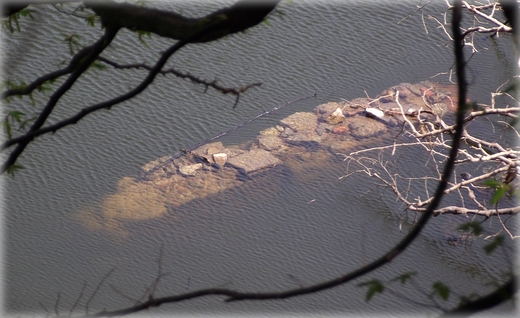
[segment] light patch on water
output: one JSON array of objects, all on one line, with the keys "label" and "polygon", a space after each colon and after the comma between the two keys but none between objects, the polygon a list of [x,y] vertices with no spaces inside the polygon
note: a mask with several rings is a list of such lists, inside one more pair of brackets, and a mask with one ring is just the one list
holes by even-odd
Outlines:
[{"label": "light patch on water", "polygon": [[153,187],[146,184],[136,182],[135,178],[125,177],[118,181],[117,192],[106,196],[103,200],[102,204],[89,206],[81,209],[76,213],[76,218],[88,229],[92,231],[105,231],[118,238],[126,238],[129,234],[121,222],[131,220],[135,221],[156,218],[164,215],[167,211],[165,204],[165,198],[161,191]]}]

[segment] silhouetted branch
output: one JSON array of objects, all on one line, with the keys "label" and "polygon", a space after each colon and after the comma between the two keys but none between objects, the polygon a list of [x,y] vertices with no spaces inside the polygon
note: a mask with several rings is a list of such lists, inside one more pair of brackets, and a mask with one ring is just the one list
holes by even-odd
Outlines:
[{"label": "silhouetted branch", "polygon": [[31,127],[26,135],[27,137],[17,142],[17,146],[9,155],[7,159],[0,168],[0,174],[4,173],[9,167],[15,163],[18,157],[24,150],[28,144],[36,137],[31,135],[41,128],[62,96],[73,86],[76,81],[88,68],[92,62],[94,62],[98,55],[109,45],[116,35],[119,29],[106,28],[105,33],[95,44],[83,50],[84,55],[80,60],[74,70],[67,79],[51,96],[47,104],[39,114],[36,120]]},{"label": "silhouetted branch", "polygon": [[97,286],[92,294],[87,301],[85,305],[85,309],[87,314],[88,314],[89,308],[89,306],[91,302],[94,298],[106,280],[112,273],[115,269],[113,267],[101,280]]},{"label": "silhouetted branch", "polygon": [[[33,82],[29,84],[22,88],[10,89],[2,93],[2,98],[6,98],[10,96],[23,95],[27,95],[31,93],[36,89],[48,81],[54,80],[64,75],[69,74],[73,71],[75,66],[73,62],[80,61],[73,58],[67,67],[63,69],[47,74],[37,79]],[[75,57],[82,53],[86,53],[86,51],[82,51],[78,52]]]},{"label": "silhouetted branch", "polygon": [[56,316],[59,316],[59,303],[61,298],[61,294],[62,293],[58,292],[56,301],[55,302],[54,309]]},{"label": "silhouetted branch", "polygon": [[[164,75],[169,74],[173,74],[178,77],[188,79],[194,83],[204,85],[206,88],[211,87],[219,91],[224,94],[230,93],[237,96],[252,87],[261,86],[262,83],[255,83],[251,84],[238,88],[229,88],[219,85],[216,80],[210,82],[199,78],[189,73],[183,73],[173,68],[168,69],[162,70],[158,74]],[[142,68],[147,70],[151,70],[152,68],[144,63],[132,64],[128,64],[122,65],[101,56],[97,59],[118,69],[138,69]]]},{"label": "silhouetted branch", "polygon": [[28,3],[23,3],[22,1],[18,2],[12,2],[2,3],[1,12],[1,16],[2,18],[11,16],[12,15],[17,13],[24,9],[28,6]]},{"label": "silhouetted branch", "polygon": [[[39,129],[31,130],[26,134],[16,138],[14,138],[3,143],[0,149],[4,149],[16,144],[23,145],[28,143],[36,137],[50,132],[54,133],[58,130],[69,125],[75,124],[90,113],[103,109],[109,109],[113,106],[130,99],[136,96],[145,90],[153,81],[161,69],[172,55],[184,46],[189,43],[189,39],[187,40],[179,41],[173,45],[163,53],[156,63],[142,82],[133,89],[126,93],[110,100],[96,104],[92,106],[84,108],[75,115],[64,120],[60,121],[55,124]],[[10,164],[14,163],[19,153],[16,152],[17,147],[10,156],[8,160],[1,171],[3,173]],[[13,158],[13,153],[17,154]]]},{"label": "silhouetted branch", "polygon": [[84,291],[87,285],[86,281],[84,281],[79,295],[72,307],[70,308],[69,312],[69,316],[72,315],[73,312],[76,307],[79,303],[84,294]]},{"label": "silhouetted branch", "polygon": [[[113,1],[105,1],[101,3],[89,3],[88,6],[101,17],[103,25],[110,25],[131,30],[139,30],[156,34],[162,37],[178,40],[185,40],[190,38],[192,43],[198,43],[212,41],[219,39],[230,34],[237,33],[256,25],[264,20],[267,15],[274,9],[280,0],[257,1],[241,0],[231,6],[214,12],[201,18],[187,18],[177,13],[139,6],[128,3],[117,3]],[[193,38],[193,34],[199,34],[202,30],[206,30],[203,35]],[[219,27],[207,27],[219,23]]]},{"label": "silhouetted branch", "polygon": [[491,293],[485,296],[472,301],[468,301],[464,303],[456,308],[452,310],[445,312],[442,317],[466,317],[481,311],[489,309],[498,305],[512,298],[518,289],[518,287],[513,276],[509,280]]}]

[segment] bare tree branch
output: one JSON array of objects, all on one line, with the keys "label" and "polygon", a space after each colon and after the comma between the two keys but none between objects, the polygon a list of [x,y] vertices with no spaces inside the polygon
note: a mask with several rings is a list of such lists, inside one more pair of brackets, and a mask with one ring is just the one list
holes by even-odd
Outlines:
[{"label": "bare tree branch", "polygon": [[69,312],[69,316],[72,315],[73,312],[76,307],[79,303],[84,294],[84,291],[87,285],[86,281],[84,281],[82,287],[82,288],[78,296],[78,297],[71,308],[70,308]]},{"label": "bare tree branch", "polygon": [[[244,92],[253,87],[259,86],[263,83],[254,83],[250,84],[237,88],[230,88],[219,85],[216,80],[210,82],[199,78],[189,73],[183,73],[173,68],[168,69],[162,70],[158,73],[162,75],[173,74],[176,76],[181,78],[188,79],[194,83],[204,85],[206,88],[211,87],[219,91],[224,94],[230,94],[238,96],[239,94]],[[130,64],[122,65],[100,56],[98,60],[110,65],[117,69],[138,69],[142,68],[150,71],[152,68],[144,63],[134,64]]]},{"label": "bare tree branch", "polygon": [[[108,26],[105,30],[105,34],[94,44],[90,47],[85,49],[85,55],[81,60],[67,79],[51,96],[47,104],[40,113],[35,121],[29,130],[28,135],[40,129],[47,119],[62,96],[73,86],[76,81],[88,68],[92,62],[94,62],[97,57],[111,42],[117,34],[118,30]],[[10,153],[7,159],[0,168],[0,174],[4,173],[10,166],[14,164],[19,156],[34,137],[31,137],[19,142],[17,147]]]},{"label": "bare tree branch", "polygon": [[85,304],[86,312],[88,315],[89,307],[89,306],[91,302],[97,294],[98,292],[101,288],[104,283],[113,272],[116,269],[112,268],[107,274],[105,274],[97,286],[94,291]]},{"label": "bare tree branch", "polygon": [[4,18],[4,17],[8,17],[24,9],[28,6],[28,3],[23,3],[21,0],[20,2],[16,2],[2,3],[2,13],[1,17]]},{"label": "bare tree branch", "polygon": [[10,96],[17,95],[28,95],[40,86],[46,82],[52,80],[56,79],[64,75],[69,74],[73,71],[74,68],[70,63],[69,66],[65,68],[45,75],[37,79],[33,82],[26,86],[22,88],[10,89],[2,93],[2,98],[6,98]]},{"label": "bare tree branch", "polygon": [[[256,25],[262,21],[278,4],[279,0],[257,1],[245,0],[241,0],[230,7],[219,10],[201,18],[188,18],[176,13],[138,6],[127,3],[117,3],[112,1],[99,4],[92,3],[88,5],[94,12],[100,16],[103,24],[107,26],[111,25],[132,30],[139,30],[156,34],[160,36],[178,40],[184,40],[192,37],[205,29],[204,35],[196,38],[192,43],[198,43],[212,41],[233,33],[239,32]],[[214,25],[217,21],[220,27],[207,30],[208,25]]]},{"label": "bare tree branch", "polygon": [[[189,43],[189,39],[177,42],[164,52],[142,82],[133,89],[126,93],[110,100],[103,102],[84,108],[75,115],[64,120],[60,121],[55,124],[39,129],[32,129],[26,134],[16,138],[14,138],[3,143],[1,148],[2,150],[15,144],[22,145],[27,143],[39,136],[51,132],[53,133],[60,129],[69,125],[75,124],[90,113],[103,109],[108,109],[113,106],[130,99],[136,96],[145,90],[153,81],[162,68],[166,63],[170,56]],[[11,158],[15,152],[13,152],[6,163],[1,171],[3,173],[10,164],[14,163],[18,155],[12,159]]]},{"label": "bare tree branch", "polygon": [[443,317],[466,317],[481,311],[489,309],[498,305],[512,298],[518,289],[518,283],[517,285],[513,276],[507,282],[502,285],[497,289],[491,293],[483,297],[477,299],[473,301],[468,301],[464,303],[456,308],[450,311],[444,313]]}]

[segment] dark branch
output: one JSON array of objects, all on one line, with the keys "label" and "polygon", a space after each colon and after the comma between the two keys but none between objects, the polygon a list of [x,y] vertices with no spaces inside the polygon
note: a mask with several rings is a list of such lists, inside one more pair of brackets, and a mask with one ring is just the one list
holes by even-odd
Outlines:
[{"label": "dark branch", "polygon": [[3,4],[2,9],[2,13],[1,18],[12,16],[11,15],[15,14],[24,9],[28,6],[28,3],[12,2],[8,3]]},{"label": "dark branch", "polygon": [[[108,109],[113,106],[130,99],[136,96],[145,90],[150,85],[166,63],[170,56],[189,43],[190,39],[179,41],[163,53],[157,62],[152,68],[144,80],[136,87],[127,93],[108,101],[103,102],[83,109],[75,115],[57,123],[37,130],[33,130],[22,136],[8,140],[2,146],[2,150],[15,144],[21,145],[29,142],[36,137],[48,133],[53,132],[53,133],[62,128],[72,124],[76,124],[80,120],[91,113],[103,109]],[[6,166],[2,172],[6,170],[8,166]]]},{"label": "dark branch", "polygon": [[[62,96],[73,86],[76,81],[90,66],[104,49],[109,45],[116,35],[119,29],[107,28],[104,35],[95,43],[91,46],[82,50],[81,57],[74,68],[74,70],[64,83],[53,93],[47,104],[43,109],[29,130],[28,135],[40,129],[47,119]],[[17,159],[31,141],[34,138],[27,138],[26,140],[19,142],[16,148],[10,154],[8,158],[0,168],[0,174],[5,172],[9,167],[15,163]]]},{"label": "dark branch", "polygon": [[64,75],[72,73],[78,66],[86,56],[90,53],[94,46],[94,45],[82,49],[75,54],[72,58],[67,67],[45,75],[40,77],[28,85],[22,88],[10,89],[2,93],[1,97],[5,99],[10,96],[21,95],[27,95],[31,93],[38,88],[43,84],[48,81],[54,80]]},{"label": "dark branch", "polygon": [[443,317],[464,317],[469,316],[478,312],[489,309],[498,305],[512,298],[517,290],[518,290],[518,286],[515,282],[514,276],[507,281],[507,282],[491,293],[475,300],[466,302],[461,305],[453,310],[444,313]]},{"label": "dark branch", "polygon": [[187,18],[179,14],[125,3],[107,2],[100,4],[87,4],[91,9],[101,17],[102,23],[106,26],[110,25],[129,29],[133,31],[139,30],[156,34],[160,36],[178,40],[183,40],[189,38],[203,30],[208,30],[207,25],[213,25],[217,22],[221,22],[218,28],[212,28],[202,36],[193,41],[193,43],[199,43],[213,41],[228,35],[242,31],[258,24],[274,9],[280,0],[257,1],[245,0],[241,0],[230,7],[219,10],[201,18]]},{"label": "dark branch", "polygon": [[0,96],[4,99],[10,96],[19,95],[28,95],[43,84],[48,81],[56,79],[61,76],[71,73],[73,69],[69,63],[69,66],[65,68],[45,75],[37,79],[33,82],[26,86],[22,88],[12,89],[7,90]]},{"label": "dark branch", "polygon": [[[206,88],[211,87],[219,91],[224,94],[229,94],[238,95],[246,91],[250,88],[257,86],[261,86],[262,83],[254,83],[238,88],[229,88],[219,85],[216,80],[210,82],[206,81],[188,73],[183,73],[173,68],[169,68],[171,69],[162,70],[158,73],[162,75],[173,74],[178,77],[191,80],[194,83],[204,85]],[[107,64],[112,66],[117,69],[138,69],[142,68],[150,71],[152,67],[147,65],[144,63],[132,64],[128,64],[122,65],[101,56],[97,59]]]}]

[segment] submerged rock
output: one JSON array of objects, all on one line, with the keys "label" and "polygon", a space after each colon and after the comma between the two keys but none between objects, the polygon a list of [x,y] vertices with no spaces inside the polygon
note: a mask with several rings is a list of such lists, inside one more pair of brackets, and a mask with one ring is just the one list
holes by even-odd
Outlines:
[{"label": "submerged rock", "polygon": [[382,119],[384,115],[384,112],[378,109],[374,108],[367,108],[366,110],[365,108],[366,115],[367,117],[371,117],[375,118]]},{"label": "submerged rock", "polygon": [[332,133],[335,134],[341,134],[345,135],[349,133],[350,131],[349,127],[345,125],[341,125],[333,128]]},{"label": "submerged rock", "polygon": [[319,123],[315,131],[320,136],[322,136],[327,133],[331,132],[334,126],[326,123]]},{"label": "submerged rock", "polygon": [[258,137],[258,139],[259,145],[263,148],[268,151],[272,151],[280,149],[283,145],[284,143],[282,139],[276,136],[272,135],[262,135]]},{"label": "submerged rock", "polygon": [[300,131],[311,130],[315,130],[317,123],[317,117],[314,113],[308,112],[297,112],[285,118],[280,121],[280,125],[287,127],[296,132]]},{"label": "submerged rock", "polygon": [[202,168],[203,164],[202,163],[198,163],[196,164],[188,165],[179,167],[179,171],[181,174],[186,176],[190,176],[194,175],[195,171],[196,171]]},{"label": "submerged rock", "polygon": [[206,144],[199,147],[190,152],[196,156],[199,156],[206,159],[208,163],[214,163],[213,158],[213,154],[217,153],[224,152],[224,147],[222,143],[223,142],[215,142],[207,144]]},{"label": "submerged rock", "polygon": [[260,135],[265,136],[276,136],[280,135],[280,131],[275,127],[270,127],[268,128],[263,130],[259,132]]},{"label": "submerged rock", "polygon": [[325,115],[325,117],[326,117],[333,113],[337,108],[341,108],[341,107],[340,103],[334,102],[331,102],[327,103],[316,106],[315,111],[317,115]]},{"label": "submerged rock", "polygon": [[345,117],[341,109],[342,108],[337,108],[332,114],[327,117],[327,122],[332,125],[335,125],[341,123],[345,120]]},{"label": "submerged rock", "polygon": [[215,153],[211,156],[213,157],[213,161],[220,166],[224,166],[226,164],[228,156],[226,153]]},{"label": "submerged rock", "polygon": [[353,117],[347,119],[346,123],[348,123],[350,130],[352,136],[359,138],[365,138],[372,137],[378,135],[387,129],[386,125],[376,120],[366,118],[361,116]]},{"label": "submerged rock", "polygon": [[266,168],[272,167],[283,162],[269,152],[263,149],[258,148],[231,158],[228,160],[228,164],[236,168],[240,169],[249,174],[260,170]]},{"label": "submerged rock", "polygon": [[436,103],[432,105],[432,110],[434,113],[435,114],[441,117],[448,113],[449,109],[448,105],[444,103],[440,102],[442,103]]},{"label": "submerged rock", "polygon": [[351,106],[351,108],[360,109],[364,109],[369,107],[373,107],[373,100],[368,98],[355,98],[350,102]]},{"label": "submerged rock", "polygon": [[[94,219],[111,224],[110,229],[118,226],[116,220],[143,220],[164,215],[168,209],[241,185],[253,177],[257,178],[265,174],[259,172],[268,170],[277,165],[285,164],[281,169],[289,169],[310,179],[308,167],[318,171],[328,158],[340,153],[347,153],[356,147],[367,146],[371,143],[381,141],[380,135],[403,121],[402,112],[412,120],[420,113],[421,119],[442,116],[457,103],[456,90],[452,92],[447,88],[440,89],[428,82],[422,82],[418,84],[401,83],[386,90],[377,98],[357,98],[350,101],[332,102],[318,105],[313,112],[297,112],[279,121],[279,124],[261,131],[257,139],[240,145],[224,146],[222,142],[214,142],[203,145],[180,156],[166,156],[143,165],[140,178],[123,178],[118,186],[117,193],[106,197],[103,204],[103,216]],[[399,105],[395,100],[399,93]]]},{"label": "submerged rock", "polygon": [[321,140],[321,136],[316,132],[316,129],[312,130],[300,131],[292,135],[285,138],[285,142],[297,146],[303,146],[307,148],[314,148],[318,147]]}]

